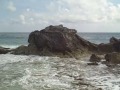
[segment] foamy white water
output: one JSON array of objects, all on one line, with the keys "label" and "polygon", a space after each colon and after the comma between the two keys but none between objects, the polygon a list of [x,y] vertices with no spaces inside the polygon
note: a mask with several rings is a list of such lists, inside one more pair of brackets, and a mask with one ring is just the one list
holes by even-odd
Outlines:
[{"label": "foamy white water", "polygon": [[[91,83],[91,84],[103,89],[104,90],[120,90],[120,65],[116,65],[115,67],[109,67],[103,64],[99,63],[99,65],[97,66],[89,66],[87,65],[82,67],[84,71],[84,78]],[[85,62],[86,64],[89,58],[86,58],[86,61],[81,62],[84,63],[81,65],[85,65]]]},{"label": "foamy white water", "polygon": [[[65,60],[60,60],[60,58],[54,57],[48,57],[32,56],[34,55],[29,56],[15,55],[6,54],[4,55],[0,55],[0,90],[77,90],[78,87],[72,84],[73,81],[74,83],[74,79],[75,78],[68,76],[73,74],[75,73],[73,72],[78,73],[70,68],[71,66],[67,60],[68,64],[63,62],[61,62]],[[69,60],[71,60],[70,58]],[[67,65],[69,66],[66,66]]]},{"label": "foamy white water", "polygon": [[2,47],[7,48],[14,49],[20,46],[18,45],[0,45]]},{"label": "foamy white water", "polygon": [[[0,55],[0,90],[87,90],[85,89],[92,90],[97,90],[93,88],[94,87],[84,85],[80,85],[79,82],[83,82],[97,86],[99,88],[103,88],[103,90],[120,90],[120,79],[119,70],[120,70],[119,66],[115,68],[110,68],[104,65],[94,66],[89,66],[86,64],[88,61],[88,57],[82,58],[82,60],[78,60],[70,58],[65,59],[67,58],[49,57],[43,57],[31,55],[30,56],[20,55],[16,55],[7,54],[3,55]],[[76,79],[77,77],[78,79],[78,80]]]}]

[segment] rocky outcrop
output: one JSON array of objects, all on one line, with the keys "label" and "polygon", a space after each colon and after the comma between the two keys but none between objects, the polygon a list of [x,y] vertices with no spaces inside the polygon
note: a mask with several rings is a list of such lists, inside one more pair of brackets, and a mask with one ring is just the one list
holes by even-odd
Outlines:
[{"label": "rocky outcrop", "polygon": [[92,54],[89,61],[92,62],[100,62],[101,60],[101,58],[95,54]]},{"label": "rocky outcrop", "polygon": [[66,27],[61,26],[63,25],[54,26],[50,25],[52,26],[49,26],[44,29],[39,31],[37,30],[33,32],[30,33],[29,38],[28,40],[29,44],[27,47],[23,47],[23,46],[16,49],[13,53],[16,54],[31,54],[44,55],[60,53],[64,55],[75,56],[72,54],[78,53],[78,52],[82,53],[86,51],[96,51],[97,49],[97,45],[90,42],[82,38],[78,35],[77,36],[77,31],[74,29],[70,29]]},{"label": "rocky outcrop", "polygon": [[111,44],[114,43],[120,42],[120,40],[114,37],[112,37],[111,39],[110,37],[110,42]]},{"label": "rocky outcrop", "polygon": [[106,44],[103,43],[98,45],[98,52],[107,53],[116,52],[120,52],[120,40],[116,38],[112,37],[111,39],[110,37],[110,42]]},{"label": "rocky outcrop", "polygon": [[110,53],[105,55],[106,63],[109,64],[120,64],[120,53],[114,52],[112,53]]},{"label": "rocky outcrop", "polygon": [[11,51],[9,48],[0,47],[0,54],[5,54]]},{"label": "rocky outcrop", "polygon": [[[51,25],[47,27],[46,28],[39,31],[39,30],[34,31],[30,33],[28,40],[29,45],[27,46],[21,46],[13,50],[12,51],[13,54],[18,54],[33,55],[50,56],[56,56],[74,57],[79,58],[76,56],[80,56],[81,54],[90,52],[94,53],[98,53],[105,54],[115,52],[120,52],[120,40],[113,37],[111,38],[109,43],[105,44],[103,43],[98,45],[90,42],[84,39],[78,35],[77,36],[77,31],[74,29],[70,29],[62,25],[54,26]],[[92,55],[90,59],[91,62],[99,62],[100,60],[100,58],[98,56],[94,55]]]},{"label": "rocky outcrop", "polygon": [[[86,49],[95,48],[95,44],[93,44],[87,41],[80,37],[76,34],[77,31],[73,29],[69,29],[65,27],[64,27],[61,25],[57,26],[50,26],[40,31],[36,31],[32,32],[29,36],[29,41],[28,39],[29,45],[34,45],[32,44],[36,45],[36,47],[40,50],[45,49],[43,48],[47,48],[49,51],[54,52],[60,52],[64,53],[67,52],[65,51],[70,52],[74,51],[78,49],[81,50],[85,50],[83,49],[88,48]],[[91,49],[92,50],[94,49]]]}]

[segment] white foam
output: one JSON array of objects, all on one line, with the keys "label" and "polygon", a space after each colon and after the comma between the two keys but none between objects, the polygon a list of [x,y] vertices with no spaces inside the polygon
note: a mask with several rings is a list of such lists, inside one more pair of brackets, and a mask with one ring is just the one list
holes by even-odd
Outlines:
[{"label": "white foam", "polygon": [[14,49],[15,48],[19,47],[21,45],[0,45],[1,47]]},{"label": "white foam", "polygon": [[[84,78],[85,79],[93,85],[97,86],[98,87],[103,88],[103,90],[119,90],[120,88],[120,75],[114,73],[110,70],[115,70],[118,68],[112,68],[114,69],[109,68],[106,66],[101,64],[97,66],[89,66],[85,63],[89,62],[87,60],[88,57],[83,59],[82,61],[80,60],[71,59],[54,57],[44,57],[32,55],[28,56],[22,55],[16,55],[6,54],[4,55],[0,55],[0,78],[2,78],[2,86],[5,87],[9,86],[9,88],[11,87],[13,88],[8,90],[14,90],[12,89],[16,87],[19,88],[24,88],[19,90],[43,90],[45,89],[58,90],[62,89],[67,90],[79,90],[79,87],[71,84],[72,83],[76,80],[75,79],[74,77],[80,78]],[[7,83],[7,84],[5,84],[3,83]],[[12,83],[10,84],[8,84],[8,83]]]}]

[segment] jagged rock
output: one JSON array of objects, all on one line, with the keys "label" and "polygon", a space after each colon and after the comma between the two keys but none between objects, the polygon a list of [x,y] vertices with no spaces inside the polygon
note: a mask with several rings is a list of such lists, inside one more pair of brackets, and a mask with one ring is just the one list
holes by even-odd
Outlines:
[{"label": "jagged rock", "polygon": [[82,52],[86,51],[87,50],[92,51],[96,51],[97,49],[97,45],[90,42],[82,38],[78,35],[77,36],[77,31],[74,29],[70,29],[66,27],[61,26],[63,25],[53,26],[51,25],[40,31],[37,30],[31,33],[30,33],[28,41],[29,42],[29,46],[32,47],[32,45],[36,47],[39,52],[42,52],[45,48],[48,51],[53,53],[54,52],[63,53],[65,56],[66,52],[71,52],[78,51],[78,50]]},{"label": "jagged rock", "polygon": [[77,31],[74,29],[70,29],[62,25],[54,26],[51,25],[47,27],[46,28],[39,31],[37,30],[33,32],[30,33],[28,40],[29,45],[24,47],[23,46],[18,48],[13,51],[13,54],[23,54],[30,55],[28,54],[43,55],[47,55],[49,56],[58,54],[67,55],[71,57],[73,57],[79,54],[80,55],[81,53],[88,52],[104,53],[116,52],[120,52],[120,40],[113,37],[110,39],[110,43],[104,44],[100,44],[98,45],[90,42],[82,38],[78,35],[77,36]]},{"label": "jagged rock", "polygon": [[101,60],[101,58],[95,54],[92,54],[89,61],[92,62],[100,62]]},{"label": "jagged rock", "polygon": [[0,54],[5,54],[11,51],[9,48],[6,48],[0,47]]},{"label": "jagged rock", "polygon": [[115,43],[120,42],[120,40],[114,37],[113,37],[111,38],[110,39],[110,43]]},{"label": "jagged rock", "polygon": [[120,64],[120,53],[114,52],[112,53],[106,54],[105,57],[107,64]]},{"label": "jagged rock", "polygon": [[120,52],[120,40],[113,37],[110,39],[110,43],[105,44],[103,43],[98,45],[98,52],[106,53],[119,52]]}]

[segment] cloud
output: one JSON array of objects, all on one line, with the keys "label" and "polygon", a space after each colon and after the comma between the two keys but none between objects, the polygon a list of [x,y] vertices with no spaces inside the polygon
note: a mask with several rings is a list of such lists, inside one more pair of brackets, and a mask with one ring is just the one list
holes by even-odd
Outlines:
[{"label": "cloud", "polygon": [[108,22],[117,21],[117,19],[120,19],[120,5],[118,4],[119,5],[114,5],[113,3],[108,0],[61,0],[52,2],[51,3],[48,7],[51,13],[55,13],[54,16],[54,17],[58,17],[57,18],[62,20],[63,22],[66,18],[69,21],[73,22],[77,21],[76,22],[83,20],[83,21],[92,22]]},{"label": "cloud", "polygon": [[30,8],[27,8],[26,11],[28,12],[23,12],[21,17],[21,15],[20,14],[20,18],[23,24],[27,23],[31,24],[42,23],[42,22],[46,24],[51,23],[62,23],[64,24],[69,23],[67,24],[80,23],[80,25],[83,21],[84,25],[86,23],[97,23],[101,22],[105,23],[110,22],[119,22],[120,20],[120,4],[116,5],[115,5],[111,2],[108,0],[51,0],[47,6],[48,11],[47,9],[45,12],[41,12],[31,11]]},{"label": "cloud", "polygon": [[[46,27],[48,25],[53,24],[51,25],[63,24],[68,27],[71,28],[76,28],[77,30],[84,31],[101,31],[105,31],[106,29],[112,31],[112,30],[111,27],[113,27],[113,28],[117,27],[119,27],[115,29],[118,30],[119,30],[120,26],[118,25],[119,24],[115,25],[116,23],[120,23],[120,4],[118,4],[114,5],[110,0],[50,0],[50,2],[43,8],[47,8],[48,9],[43,12],[41,12],[37,10],[34,10],[34,8],[31,9],[30,7],[25,8],[25,11],[21,12],[19,16],[16,17],[16,21],[14,18],[14,22],[18,22],[21,26],[27,26],[33,29],[33,27],[39,29]],[[109,25],[111,25],[112,26],[110,27]],[[38,7],[37,5],[36,7]]]},{"label": "cloud", "polygon": [[7,9],[12,12],[16,11],[16,7],[15,7],[13,2],[11,0],[8,4]]},{"label": "cloud", "polygon": [[26,24],[25,17],[24,15],[20,15],[19,18],[20,18],[20,22],[23,24]]}]

